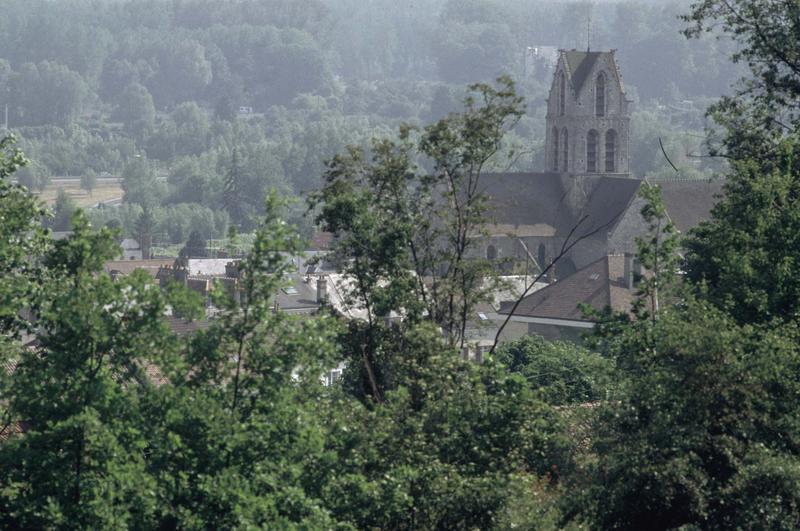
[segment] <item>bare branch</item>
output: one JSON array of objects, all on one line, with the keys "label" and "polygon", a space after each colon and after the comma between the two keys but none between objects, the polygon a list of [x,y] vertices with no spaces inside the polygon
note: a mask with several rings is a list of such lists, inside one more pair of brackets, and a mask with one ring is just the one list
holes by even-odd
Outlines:
[{"label": "bare branch", "polygon": [[679,171],[669,158],[665,150],[661,137],[658,138],[661,149],[661,150],[665,158],[670,165],[675,171],[677,173],[679,173]]},{"label": "bare branch", "polygon": [[521,295],[516,299],[514,304],[496,333],[493,344],[489,352],[491,355],[495,351],[503,331],[515,313],[521,303],[535,285],[539,281],[553,268],[555,264],[580,242],[594,235],[613,224],[624,212],[623,209],[607,222],[591,231],[580,236],[570,243],[570,240],[576,231],[586,220],[588,216],[581,218],[572,228],[563,243],[560,251],[532,281],[525,289]]}]

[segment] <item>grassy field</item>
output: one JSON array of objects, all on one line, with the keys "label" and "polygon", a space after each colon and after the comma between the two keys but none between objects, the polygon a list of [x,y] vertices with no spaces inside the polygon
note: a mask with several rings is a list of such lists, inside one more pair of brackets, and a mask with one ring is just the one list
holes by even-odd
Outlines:
[{"label": "grassy field", "polygon": [[53,182],[42,192],[35,192],[35,195],[52,207],[54,203],[59,189],[63,188],[66,193],[78,206],[83,208],[95,206],[99,203],[122,198],[124,193],[119,184],[115,183],[98,183],[97,187],[93,189],[91,195],[86,191],[81,189],[78,183],[69,182],[65,183]]}]

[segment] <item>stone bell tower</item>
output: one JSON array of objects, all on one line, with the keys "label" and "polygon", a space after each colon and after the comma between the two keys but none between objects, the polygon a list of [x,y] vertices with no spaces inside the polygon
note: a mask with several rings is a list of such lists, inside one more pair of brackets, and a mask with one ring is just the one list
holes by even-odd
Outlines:
[{"label": "stone bell tower", "polygon": [[576,175],[606,174],[628,176],[629,115],[629,101],[626,96],[623,83],[615,57],[615,50],[599,52],[568,50],[560,50],[553,81],[548,98],[546,139],[545,143],[547,171]]}]

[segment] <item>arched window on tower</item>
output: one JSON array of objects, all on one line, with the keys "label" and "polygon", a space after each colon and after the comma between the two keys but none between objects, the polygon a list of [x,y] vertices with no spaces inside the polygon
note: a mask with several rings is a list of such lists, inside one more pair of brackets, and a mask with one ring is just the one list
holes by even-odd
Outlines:
[{"label": "arched window on tower", "polygon": [[552,131],[553,142],[552,161],[552,171],[558,171],[560,150],[559,143],[559,134],[558,129],[554,127]]},{"label": "arched window on tower", "polygon": [[597,172],[597,152],[598,134],[596,130],[590,130],[587,134],[586,152],[587,172],[592,173]]},{"label": "arched window on tower", "polygon": [[497,257],[498,253],[496,247],[493,245],[488,245],[487,249],[486,250],[486,258],[489,260],[495,260]]},{"label": "arched window on tower", "polygon": [[616,150],[617,136],[615,130],[611,129],[605,133],[605,171],[609,173],[616,173]]},{"label": "arched window on tower", "polygon": [[569,165],[568,166],[569,160],[569,142],[568,131],[565,127],[562,132],[562,141],[561,141],[563,145],[562,150],[562,172],[567,172]]},{"label": "arched window on tower", "polygon": [[600,117],[605,116],[606,92],[605,74],[602,72],[598,74],[596,79],[595,94],[595,106],[596,116]]},{"label": "arched window on tower", "polygon": [[566,89],[566,85],[565,76],[562,70],[559,75],[559,115],[563,116],[565,113]]}]

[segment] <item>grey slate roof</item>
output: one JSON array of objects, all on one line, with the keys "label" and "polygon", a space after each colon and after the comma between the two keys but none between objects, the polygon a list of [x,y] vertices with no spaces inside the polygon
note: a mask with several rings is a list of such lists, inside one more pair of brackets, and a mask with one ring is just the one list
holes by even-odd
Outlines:
[{"label": "grey slate roof", "polygon": [[[612,230],[637,193],[640,181],[628,178],[599,175],[582,176],[579,181],[571,177],[563,180],[558,173],[519,173],[487,174],[482,176],[482,185],[489,198],[494,225],[500,232],[505,231],[528,236],[567,236],[575,227],[574,238],[594,233],[594,237],[602,239]],[[582,196],[580,209],[571,207],[568,198],[572,194]],[[582,189],[566,189],[562,182],[570,183]]]},{"label": "grey slate roof", "polygon": [[597,230],[596,237],[602,239],[615,227],[628,207],[636,197],[641,181],[629,178],[605,176],[584,177],[593,180],[593,188],[584,206],[573,218],[568,220],[568,225],[561,230],[569,230],[585,218],[575,235],[582,235]]},{"label": "grey slate roof", "polygon": [[563,207],[564,192],[561,187],[558,173],[498,173],[496,174],[485,174],[481,177],[483,190],[489,197],[493,221],[496,225],[509,225],[513,227],[543,225],[539,230],[546,231],[548,227],[554,232],[558,223],[559,209]]},{"label": "grey slate roof", "polygon": [[[607,255],[565,278],[560,280],[525,297],[513,314],[519,316],[571,320],[586,320],[578,308],[579,304],[584,303],[599,311],[608,306],[617,311],[629,311],[633,300],[633,292],[626,287],[624,275],[624,255]],[[513,306],[513,301],[503,303],[498,313],[507,314]]]},{"label": "grey slate roof", "polygon": [[661,187],[662,195],[669,216],[678,229],[683,233],[696,226],[702,221],[709,219],[711,210],[722,195],[723,179],[701,180],[675,179],[676,180],[652,180],[651,182]]},{"label": "grey slate roof", "polygon": [[[489,173],[482,176],[482,188],[488,196],[492,223],[490,229],[495,235],[512,234],[519,236],[566,236],[577,226],[573,238],[591,234],[594,239],[603,239],[614,230],[624,214],[633,204],[642,181],[633,178],[605,175],[562,176],[552,172],[527,172],[523,173]],[[721,195],[723,180],[675,180],[650,180],[660,186],[668,214],[679,230],[684,233],[704,220],[709,219],[711,209]],[[571,206],[569,198],[578,195],[577,207]]]},{"label": "grey slate roof", "polygon": [[276,299],[279,309],[283,311],[303,313],[309,313],[319,308],[320,306],[316,299],[316,290],[311,288],[310,284],[305,282],[304,275],[298,274],[291,274],[287,280],[286,287],[279,289],[276,295]]},{"label": "grey slate roof", "polygon": [[596,61],[604,54],[608,54],[610,52],[586,52],[574,50],[565,51],[566,60],[575,94],[579,93],[583,85],[588,78]]}]

